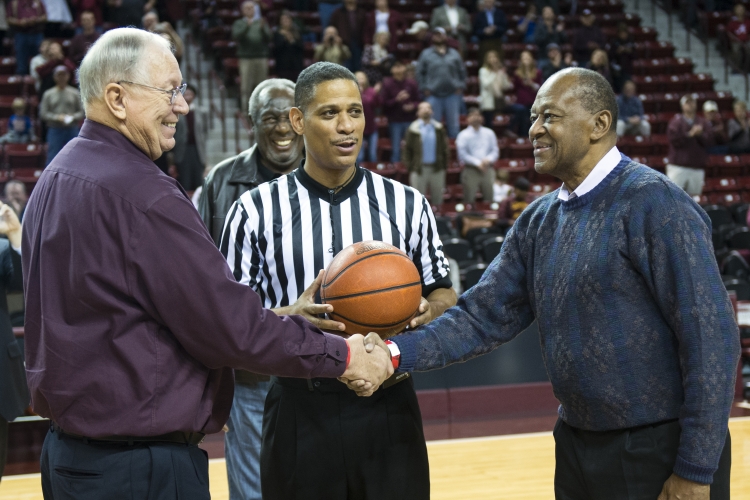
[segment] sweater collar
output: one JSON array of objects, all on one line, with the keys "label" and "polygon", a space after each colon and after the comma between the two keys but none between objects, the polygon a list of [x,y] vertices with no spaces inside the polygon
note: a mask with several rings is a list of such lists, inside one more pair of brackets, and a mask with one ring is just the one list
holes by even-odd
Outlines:
[{"label": "sweater collar", "polygon": [[565,201],[559,200],[562,204],[563,208],[568,209],[575,209],[583,206],[587,204],[600,192],[608,187],[615,178],[621,174],[623,170],[633,160],[621,153],[621,159],[614,169],[600,182],[590,191],[582,195],[571,200]]},{"label": "sweater collar", "polygon": [[299,168],[292,173],[304,188],[312,195],[327,202],[332,205],[338,205],[355,194],[361,183],[364,177],[364,169],[357,165],[355,165],[356,170],[353,178],[339,191],[333,194],[331,189],[321,184],[312,178],[304,169],[305,161],[303,158]]}]

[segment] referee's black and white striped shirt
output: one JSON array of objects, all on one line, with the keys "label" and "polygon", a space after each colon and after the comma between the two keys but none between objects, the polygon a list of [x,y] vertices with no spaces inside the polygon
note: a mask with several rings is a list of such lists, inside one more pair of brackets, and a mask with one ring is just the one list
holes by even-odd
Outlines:
[{"label": "referee's black and white striped shirt", "polygon": [[354,178],[336,194],[317,182],[304,172],[304,161],[300,168],[243,194],[234,204],[226,220],[220,248],[237,280],[252,287],[259,294],[267,309],[291,305],[343,248],[360,241],[379,240],[400,248],[412,259],[421,275],[425,297],[435,289],[451,287],[448,265],[429,204],[418,191],[357,166]]}]

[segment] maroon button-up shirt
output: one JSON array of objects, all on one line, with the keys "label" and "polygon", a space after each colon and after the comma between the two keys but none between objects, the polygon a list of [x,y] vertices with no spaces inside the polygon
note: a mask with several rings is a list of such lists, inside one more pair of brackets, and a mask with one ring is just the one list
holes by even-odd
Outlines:
[{"label": "maroon button-up shirt", "polygon": [[234,383],[231,367],[258,373],[297,377],[335,377],[343,374],[349,349],[342,337],[322,333],[299,316],[280,317],[262,308],[259,298],[250,287],[237,283],[189,199],[174,180],[160,172],[153,162],[123,135],[110,128],[87,119],[77,138],[68,143],[43,173],[30,198],[24,217],[23,271],[26,294],[26,367],[34,411],[57,422],[65,431],[93,437],[112,435],[149,436],[175,431],[219,432],[229,415]]}]

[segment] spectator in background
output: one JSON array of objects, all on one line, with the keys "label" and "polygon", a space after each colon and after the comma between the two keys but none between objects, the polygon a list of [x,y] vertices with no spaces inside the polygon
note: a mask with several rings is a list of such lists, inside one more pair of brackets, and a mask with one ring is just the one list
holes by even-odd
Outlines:
[{"label": "spectator in background", "polygon": [[381,82],[384,76],[390,75],[390,70],[395,58],[389,51],[389,44],[390,36],[388,32],[379,32],[375,34],[373,45],[366,46],[362,56],[362,69],[366,74],[371,85],[374,85]]},{"label": "spectator in background", "polygon": [[172,24],[166,21],[160,22],[157,12],[152,10],[145,14],[142,19],[143,29],[166,37],[172,44],[174,48],[174,55],[178,62],[181,62],[184,50],[184,45],[182,40],[173,27]]},{"label": "spectator in background", "polygon": [[739,68],[744,68],[748,63],[744,60],[745,54],[745,45],[750,37],[750,19],[746,19],[746,11],[745,6],[741,3],[736,3],[733,9],[733,16],[727,24],[726,28],[727,32],[732,34],[737,40],[730,40],[732,55],[735,65]]},{"label": "spectator in background", "polygon": [[728,151],[731,154],[746,154],[750,153],[750,122],[747,115],[747,106],[745,102],[738,100],[733,105],[733,112],[734,116],[727,123],[727,133],[729,138]]},{"label": "spectator in background", "polygon": [[623,84],[623,91],[621,95],[617,97],[618,113],[618,118],[616,131],[618,139],[624,135],[640,135],[644,137],[650,137],[651,131],[651,126],[645,116],[642,100],[636,95],[636,86],[632,81],[628,80]]},{"label": "spectator in background", "polygon": [[586,65],[586,68],[595,71],[603,76],[610,84],[614,88],[614,82],[608,56],[605,50],[601,49],[597,49],[592,52],[590,60]]},{"label": "spectator in background", "polygon": [[68,68],[70,75],[74,75],[77,67],[76,64],[64,55],[61,44],[53,40],[49,45],[47,52],[47,59],[44,64],[37,66],[35,70],[40,79],[40,86],[38,94],[40,99],[47,90],[55,86],[56,82],[54,75],[56,68],[60,66],[64,66]]},{"label": "spectator in background", "polygon": [[171,156],[169,163],[177,166],[178,180],[186,192],[194,191],[203,184],[204,173],[207,165],[207,159],[205,149],[205,137],[202,116],[194,104],[198,92],[194,86],[188,84],[183,96],[190,109],[189,113],[182,118],[178,120],[175,133],[175,147],[167,154]]},{"label": "spectator in background", "polygon": [[[53,37],[69,37],[67,26],[72,25],[73,19],[67,0],[42,0],[46,11],[46,21],[44,29],[44,33],[48,36]],[[67,28],[63,29],[64,25]]]},{"label": "spectator in background", "polygon": [[378,162],[378,141],[379,137],[377,124],[375,120],[376,114],[376,108],[380,106],[381,100],[379,93],[382,84],[377,84],[373,87],[371,87],[366,74],[362,71],[358,71],[355,75],[360,89],[365,120],[365,125],[363,137],[363,143],[356,161],[361,162],[365,161],[374,162]]},{"label": "spectator in background", "polygon": [[391,69],[391,77],[384,78],[381,93],[381,98],[383,114],[387,117],[392,150],[391,162],[401,162],[401,142],[409,126],[416,117],[416,109],[420,101],[418,86],[417,82],[411,78],[406,78],[406,67],[404,63],[396,60]]},{"label": "spectator in background", "polygon": [[269,44],[272,38],[272,33],[265,19],[255,19],[255,13],[256,5],[252,0],[245,0],[240,7],[243,17],[235,21],[232,26],[232,38],[236,43],[241,82],[240,96],[243,115],[247,113],[247,107],[250,96],[257,85],[268,78],[268,58],[270,50]]},{"label": "spectator in background", "polygon": [[19,220],[23,221],[23,217],[28,201],[28,196],[25,184],[18,180],[10,180],[5,184],[4,191],[5,201],[15,212]]},{"label": "spectator in background", "polygon": [[491,127],[496,113],[508,113],[512,115],[509,130],[518,130],[518,122],[524,118],[520,115],[527,112],[524,107],[516,103],[507,103],[505,93],[514,88],[513,84],[496,51],[492,50],[486,53],[483,66],[479,69],[479,79],[480,93],[479,100],[485,124]]},{"label": "spectator in background", "polygon": [[727,130],[718,108],[717,102],[710,100],[706,100],[703,105],[703,111],[704,117],[709,124],[712,135],[713,145],[706,150],[710,154],[727,154],[728,148],[726,145],[729,141]]},{"label": "spectator in background", "polygon": [[332,13],[330,21],[330,26],[335,27],[344,45],[348,47],[351,55],[345,62],[344,65],[353,72],[358,71],[361,67],[362,52],[364,47],[366,20],[367,16],[365,10],[360,7],[357,0],[344,0],[343,6]]},{"label": "spectator in background", "polygon": [[48,165],[65,145],[78,135],[79,123],[84,117],[79,91],[68,85],[71,73],[68,67],[62,65],[55,68],[54,73],[55,86],[46,91],[42,98],[40,106],[40,117],[47,126],[48,155],[46,164]]},{"label": "spectator in background", "polygon": [[328,27],[330,23],[330,19],[334,11],[335,11],[342,6],[341,0],[318,0],[318,11],[321,24],[322,28]]},{"label": "spectator in background", "polygon": [[156,0],[107,0],[106,19],[108,22],[112,23],[118,27],[125,27],[129,26],[140,27],[142,20],[142,16],[156,7]]},{"label": "spectator in background", "polygon": [[613,64],[617,65],[617,77],[615,80],[615,88],[616,92],[621,91],[624,82],[632,78],[633,70],[633,62],[635,58],[635,44],[634,39],[626,23],[619,23],[616,37],[610,44],[610,59]]},{"label": "spectator in background", "polygon": [[534,43],[534,34],[536,30],[537,22],[537,10],[535,4],[532,3],[528,5],[526,14],[520,18],[516,28],[517,32],[523,37],[523,43]]},{"label": "spectator in background", "polygon": [[403,162],[409,173],[410,185],[425,196],[429,193],[432,206],[440,206],[443,202],[443,191],[445,187],[446,171],[448,163],[449,154],[448,150],[449,146],[445,128],[439,121],[434,120],[430,103],[425,101],[419,104],[417,110],[417,119],[409,127],[406,133],[405,147],[403,154]]},{"label": "spectator in background", "polygon": [[544,82],[555,73],[572,65],[572,55],[570,52],[566,53],[564,58],[563,58],[560,47],[555,43],[550,43],[546,48],[546,58],[540,62],[539,66],[542,74],[542,81]]},{"label": "spectator in background", "polygon": [[375,0],[375,10],[367,14],[365,30],[365,44],[369,45],[374,43],[375,34],[381,32],[387,32],[390,36],[389,52],[395,52],[400,36],[406,31],[408,26],[404,18],[399,12],[389,9],[388,4],[388,0]]},{"label": "spectator in background", "polygon": [[567,36],[565,32],[565,27],[563,22],[557,22],[554,10],[549,6],[542,8],[542,18],[541,22],[537,23],[534,35],[533,43],[537,45],[540,54],[547,49],[548,46],[553,43],[561,46],[567,43]]},{"label": "spectator in background", "polygon": [[49,51],[49,47],[52,42],[50,39],[44,39],[40,44],[39,49],[39,53],[30,60],[30,74],[34,80],[34,86],[38,95],[42,95],[39,92],[41,86],[41,78],[37,72],[36,69],[48,61]]},{"label": "spectator in background", "polygon": [[516,220],[529,204],[528,197],[531,186],[529,180],[523,177],[518,177],[514,183],[511,195],[505,198],[500,204],[497,213],[497,218],[494,226],[504,229],[508,229],[514,224]]},{"label": "spectator in background", "polygon": [[40,45],[43,39],[44,28],[47,20],[45,7],[41,0],[8,0],[6,4],[6,18],[9,28],[14,32],[14,46],[17,63],[16,74],[25,75],[29,73],[29,63],[32,57],[38,54]]},{"label": "spectator in background", "polygon": [[71,7],[73,8],[73,12],[76,23],[81,24],[81,18],[84,12],[92,12],[95,17],[95,26],[102,26],[104,21],[103,12],[104,0],[70,0]]},{"label": "spectator in background", "polygon": [[528,136],[528,132],[531,125],[529,117],[530,109],[534,102],[537,93],[542,83],[542,76],[541,71],[537,68],[536,63],[530,51],[525,50],[521,53],[519,64],[512,77],[516,98],[516,104],[523,106],[524,112],[519,114],[518,129],[513,131],[519,136],[524,137]]},{"label": "spectator in background", "polygon": [[573,56],[580,66],[584,66],[589,61],[594,50],[604,48],[606,41],[603,33],[600,27],[595,24],[596,18],[594,14],[588,9],[584,9],[580,18],[581,25],[575,32],[573,36]]},{"label": "spectator in background", "polygon": [[461,55],[465,54],[467,37],[471,35],[472,29],[471,18],[465,9],[457,5],[457,0],[444,0],[444,5],[435,7],[432,12],[430,25],[433,30],[437,28],[442,28],[446,34],[459,41],[459,51]]},{"label": "spectator in background", "polygon": [[101,35],[96,29],[96,21],[95,14],[89,10],[81,13],[80,18],[81,32],[73,37],[70,43],[69,52],[70,60],[77,66],[79,66],[83,58],[90,47]]},{"label": "spectator in background", "polygon": [[491,202],[493,198],[493,189],[495,178],[494,164],[499,157],[499,151],[496,135],[492,129],[482,126],[483,118],[480,109],[476,107],[470,107],[467,114],[467,121],[469,125],[459,133],[456,139],[456,146],[459,160],[463,165],[461,180],[463,187],[463,203],[474,203],[477,191],[481,190],[484,202]]},{"label": "spectator in background", "polygon": [[323,37],[323,41],[315,47],[314,60],[316,62],[324,61],[344,65],[344,62],[351,58],[351,53],[348,47],[344,44],[335,27],[329,26],[324,30]]},{"label": "spectator in background", "polygon": [[33,124],[30,118],[26,113],[26,101],[20,97],[15,97],[12,103],[12,108],[13,112],[8,121],[8,131],[0,139],[0,144],[12,143],[13,144],[24,144],[36,141],[36,137]]},{"label": "spectator in background", "polygon": [[417,66],[417,79],[420,89],[434,112],[436,121],[445,120],[449,137],[454,138],[459,134],[459,116],[462,99],[462,93],[466,86],[466,69],[460,54],[454,49],[448,47],[446,43],[446,33],[443,28],[439,27],[433,30],[433,45],[423,51],[420,55]]},{"label": "spectator in background", "polygon": [[279,26],[275,29],[273,39],[273,53],[275,61],[275,69],[276,75],[280,78],[287,79],[294,82],[304,67],[304,46],[298,26],[295,24],[291,14],[288,10],[282,10],[279,20]]},{"label": "spectator in background", "polygon": [[697,105],[693,95],[687,94],[680,99],[682,114],[677,114],[670,120],[667,132],[669,143],[668,163],[666,167],[666,174],[675,184],[686,191],[690,196],[698,196],[702,193],[705,177],[705,166],[708,159],[707,148],[713,146],[713,136],[710,123],[704,118],[696,115]]},{"label": "spectator in background", "polygon": [[487,52],[493,50],[499,54],[503,54],[502,44],[506,37],[506,32],[508,28],[507,19],[505,13],[501,9],[496,7],[493,0],[480,0],[479,5],[479,10],[476,14],[474,19],[473,32],[474,36],[479,40],[479,49],[478,60],[484,60]]},{"label": "spectator in background", "polygon": [[503,168],[496,171],[496,178],[493,187],[493,202],[500,203],[509,197],[512,193],[513,188],[509,183],[509,172]]}]

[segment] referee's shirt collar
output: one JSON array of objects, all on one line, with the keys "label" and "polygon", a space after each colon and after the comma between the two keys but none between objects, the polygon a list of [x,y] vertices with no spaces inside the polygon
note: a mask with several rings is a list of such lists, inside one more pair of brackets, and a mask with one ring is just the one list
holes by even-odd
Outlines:
[{"label": "referee's shirt collar", "polygon": [[329,193],[330,189],[316,181],[304,170],[305,160],[303,159],[299,167],[294,174],[305,189],[311,194],[327,202],[332,205],[338,205],[355,194],[364,177],[364,169],[357,165],[355,174],[352,180],[348,183],[339,191],[334,194]]}]

